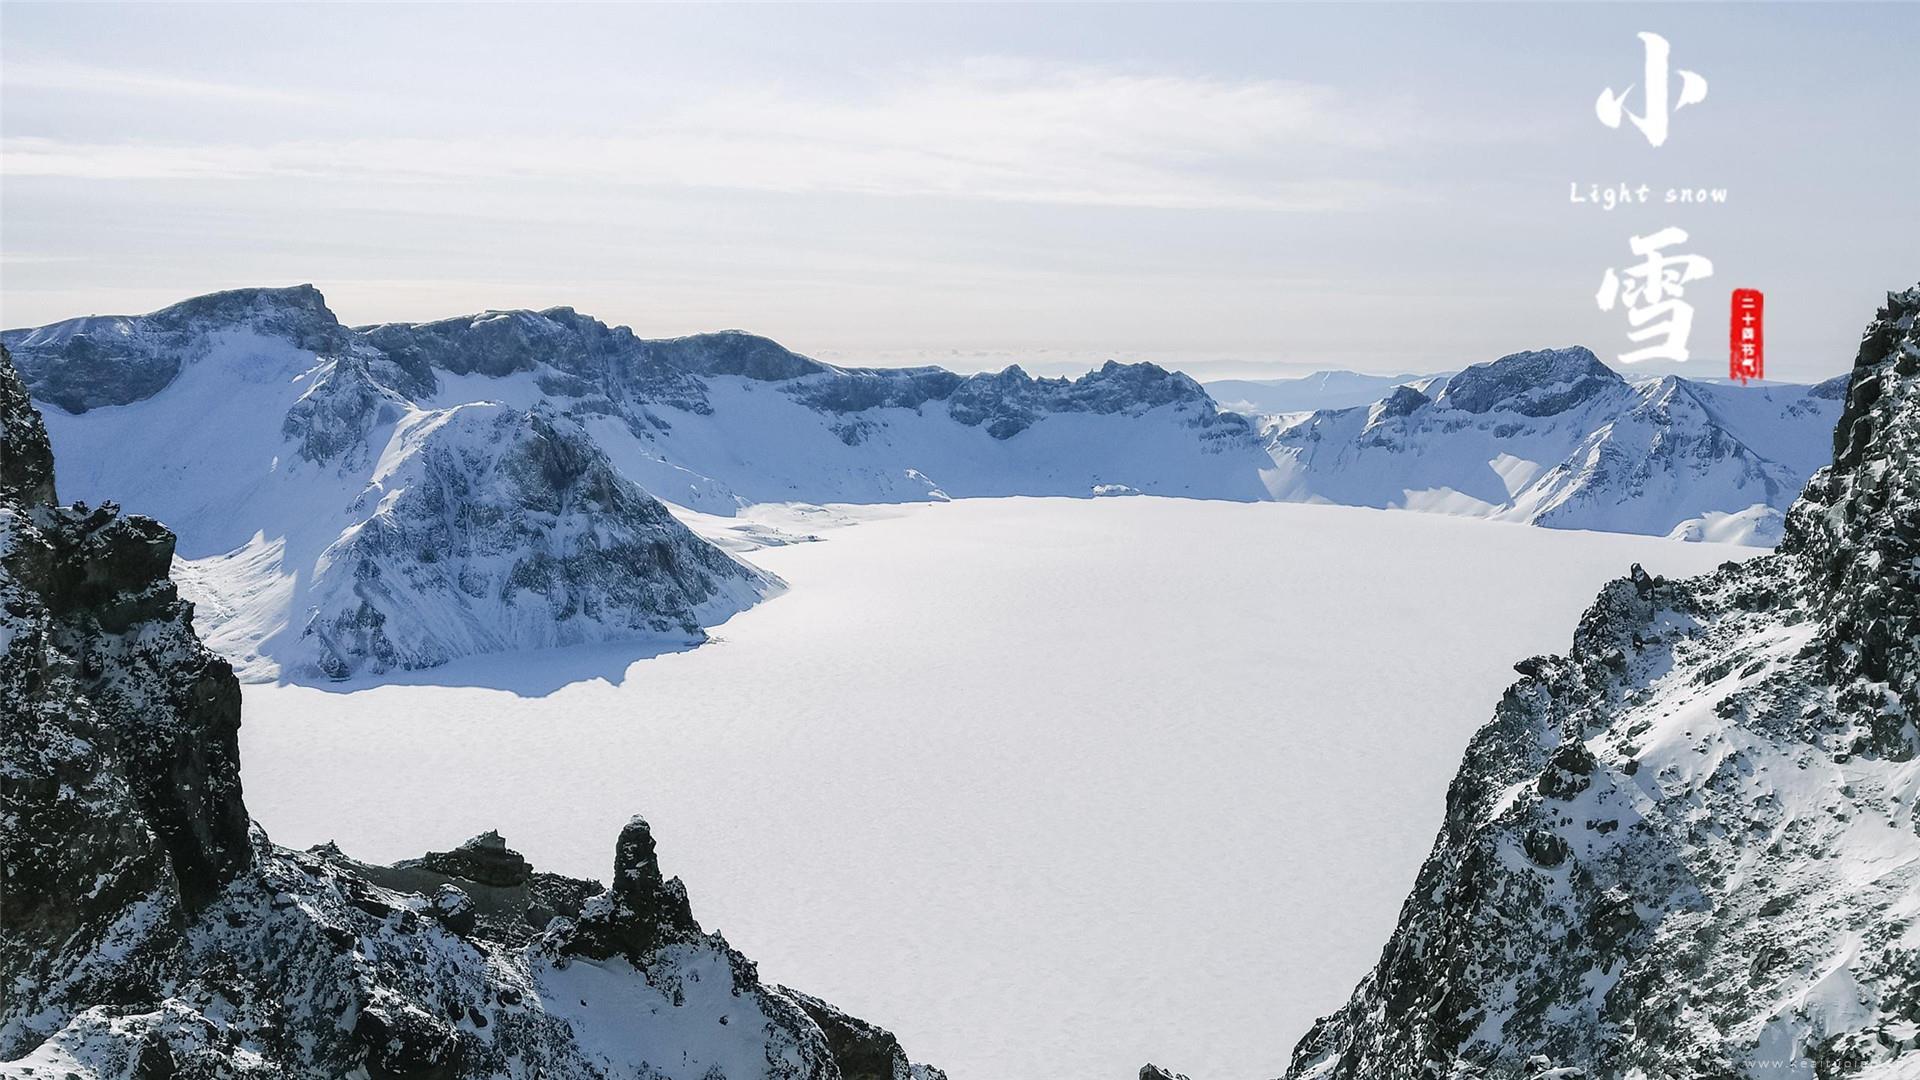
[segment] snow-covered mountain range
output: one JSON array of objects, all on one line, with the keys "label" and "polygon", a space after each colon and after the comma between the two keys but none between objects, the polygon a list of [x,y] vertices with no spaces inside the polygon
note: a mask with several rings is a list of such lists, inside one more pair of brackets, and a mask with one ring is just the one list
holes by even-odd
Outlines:
[{"label": "snow-covered mountain range", "polygon": [[650,828],[637,817],[620,833],[609,885],[535,872],[494,834],[390,868],[363,865],[327,844],[305,852],[276,847],[250,819],[241,795],[238,737],[242,696],[231,667],[201,644],[167,571],[174,539],[161,524],[113,508],[58,504],[48,440],[6,355],[0,348],[0,698],[7,710],[0,751],[5,766],[0,895],[0,1072],[17,1078],[336,1077],[820,1080],[940,1080],[940,1071],[911,1063],[893,1036],[816,998],[762,981],[754,964],[697,923],[680,880],[663,876]]},{"label": "snow-covered mountain range", "polygon": [[1460,514],[1563,528],[1605,530],[1769,546],[1779,540],[1784,511],[1815,469],[1827,462],[1846,377],[1814,385],[1730,386],[1675,377],[1629,382],[1583,347],[1521,353],[1398,386],[1369,405],[1268,420],[1261,426],[1273,468],[1268,480],[1274,498]]},{"label": "snow-covered mountain range", "polygon": [[32,393],[45,404],[70,491],[86,500],[116,497],[179,528],[183,587],[199,604],[209,640],[253,678],[351,675],[430,666],[460,655],[639,636],[686,643],[779,585],[688,531],[654,497],[723,515],[760,501],[871,502],[1004,494],[1081,495],[1138,491],[1237,499],[1260,498],[1259,451],[1246,420],[1220,412],[1192,379],[1148,365],[1111,364],[1077,380],[1031,378],[1018,369],[967,378],[939,369],[835,369],[743,332],[649,342],[566,309],[495,313],[423,324],[343,327],[312,287],[240,290],[197,298],[146,316],[80,319],[4,336]]},{"label": "snow-covered mountain range", "polygon": [[[1791,509],[1779,551],[1680,582],[1635,573],[1608,585],[1580,622],[1567,655],[1532,657],[1470,746],[1448,794],[1443,826],[1378,963],[1341,1010],[1322,1019],[1297,1046],[1287,1077],[1365,1080],[1430,1078],[1773,1077],[1895,1080],[1920,1074],[1920,286],[1891,297],[1866,332],[1846,388],[1832,456]],[[1565,372],[1554,399],[1618,393],[1606,376],[1565,354],[1533,361]]]},{"label": "snow-covered mountain range", "polygon": [[207,639],[249,678],[338,678],[429,666],[466,654],[641,637],[677,646],[781,585],[693,534],[661,504],[726,516],[758,503],[890,502],[979,496],[1152,494],[1215,499],[1325,501],[1505,518],[1549,525],[1770,544],[1785,502],[1815,467],[1837,406],[1836,387],[1735,389],[1676,380],[1631,385],[1582,350],[1524,354],[1390,392],[1372,406],[1257,421],[1224,409],[1192,378],[1148,364],[1110,363],[1077,379],[1032,378],[1018,368],[967,377],[938,368],[835,368],[740,331],[652,341],[569,310],[493,312],[420,324],[342,325],[311,286],[212,293],[144,316],[82,318],[1,336],[44,411],[70,493],[87,500],[115,498],[179,531],[182,587],[199,605]]}]

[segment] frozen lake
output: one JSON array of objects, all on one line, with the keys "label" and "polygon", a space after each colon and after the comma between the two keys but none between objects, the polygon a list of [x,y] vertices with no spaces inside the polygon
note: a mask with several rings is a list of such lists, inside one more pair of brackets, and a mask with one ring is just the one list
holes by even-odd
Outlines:
[{"label": "frozen lake", "polygon": [[861,523],[820,532],[824,541],[750,552],[793,589],[720,627],[712,645],[635,661],[633,649],[576,650],[465,662],[427,675],[440,683],[341,692],[252,684],[241,735],[248,805],[277,842],[298,847],[334,838],[352,855],[381,862],[443,848],[495,826],[539,868],[607,880],[617,829],[634,812],[652,821],[666,871],[685,878],[698,917],[760,963],[763,972],[894,1030],[912,1053],[963,1080],[1123,1080],[1150,1059],[1208,1080],[1273,1077],[1313,1018],[1336,1007],[1375,960],[1440,821],[1443,795],[1470,732],[1485,721],[1519,658],[1567,647],[1575,620],[1602,583],[1638,560],[1654,573],[1689,575],[1756,550],[1347,508],[1138,499],[1008,499],[854,510]]}]

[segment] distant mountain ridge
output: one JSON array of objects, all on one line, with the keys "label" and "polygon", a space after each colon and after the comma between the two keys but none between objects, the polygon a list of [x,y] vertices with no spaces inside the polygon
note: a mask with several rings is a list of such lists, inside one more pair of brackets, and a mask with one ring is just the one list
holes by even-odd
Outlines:
[{"label": "distant mountain ridge", "polygon": [[1270,486],[1275,498],[1461,514],[1556,527],[1618,531],[1770,546],[1779,539],[1784,510],[1829,453],[1827,435],[1843,403],[1845,376],[1813,386],[1734,387],[1674,377],[1631,383],[1583,347],[1516,353],[1424,384],[1402,385],[1368,406],[1318,411],[1305,419],[1269,419],[1262,428],[1275,469]]},{"label": "distant mountain ridge", "polygon": [[1225,412],[1193,378],[1152,365],[1110,362],[1078,378],[1034,378],[1018,367],[967,376],[938,368],[870,369],[834,367],[739,330],[652,341],[564,307],[346,327],[312,286],[211,293],[144,316],[89,317],[0,334],[47,419],[69,490],[91,500],[114,495],[179,532],[182,585],[199,604],[206,637],[250,678],[373,676],[475,653],[633,638],[683,645],[781,585],[691,533],[656,500],[720,516],[757,503],[879,503],[991,496],[1159,495],[1244,501],[1321,501],[1442,511],[1566,526],[1768,544],[1785,500],[1823,459],[1807,452],[1838,406],[1819,388],[1740,389],[1666,380],[1659,394],[1633,387],[1583,350],[1520,355],[1393,389],[1365,408],[1319,412],[1295,424]]}]

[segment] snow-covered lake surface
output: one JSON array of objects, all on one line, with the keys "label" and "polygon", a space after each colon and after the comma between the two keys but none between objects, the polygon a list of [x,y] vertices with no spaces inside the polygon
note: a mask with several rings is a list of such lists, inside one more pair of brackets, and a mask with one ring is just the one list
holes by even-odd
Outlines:
[{"label": "snow-covered lake surface", "polygon": [[1313,1017],[1336,1007],[1375,959],[1440,821],[1443,797],[1469,733],[1486,720],[1521,657],[1566,648],[1576,618],[1603,582],[1639,560],[1653,573],[1691,574],[1756,550],[1339,507],[1136,499],[1002,499],[845,510],[858,524],[815,530],[823,542],[753,550],[747,557],[787,579],[791,591],[724,624],[707,647],[638,659],[638,650],[605,647],[463,661],[412,684],[343,691],[249,684],[242,744],[248,806],[279,843],[300,846],[334,838],[352,855],[381,862],[446,847],[493,826],[540,868],[607,880],[617,829],[634,812],[652,821],[666,870],[686,879],[698,917],[760,963],[763,972],[895,1030],[912,1053],[966,1080],[1117,1080],[1151,1059],[1211,1080],[1276,1076]]}]

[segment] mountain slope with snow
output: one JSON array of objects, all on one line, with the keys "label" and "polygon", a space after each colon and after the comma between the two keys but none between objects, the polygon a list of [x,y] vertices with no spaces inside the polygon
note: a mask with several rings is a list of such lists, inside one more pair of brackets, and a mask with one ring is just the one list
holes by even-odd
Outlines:
[{"label": "mountain slope with snow", "polygon": [[102,1080],[132,1077],[360,1077],[811,1080],[940,1080],[939,1071],[911,1063],[892,1035],[814,998],[761,981],[754,964],[695,921],[682,883],[662,874],[649,826],[636,817],[619,834],[610,886],[534,872],[494,834],[393,868],[359,865],[328,844],[303,853],[275,846],[250,819],[240,791],[240,693],[231,668],[194,637],[191,611],[167,576],[173,537],[152,519],[56,502],[49,443],[6,354],[0,347],[0,696],[9,710],[0,741],[8,781],[0,798],[6,888],[0,891],[0,1074]]},{"label": "mountain slope with snow", "polygon": [[[57,451],[74,465],[69,489],[94,500],[125,490],[134,509],[184,524],[180,576],[214,642],[250,677],[343,677],[433,666],[459,655],[611,640],[700,641],[704,630],[778,588],[777,582],[696,536],[616,468],[580,422],[533,400],[523,408],[483,401],[446,404],[407,393],[428,384],[339,326],[312,289],[205,297],[142,319],[113,320],[109,336],[42,329],[22,336],[34,385],[84,411],[48,410]],[[145,381],[156,356],[172,357],[178,369],[158,390]]]},{"label": "mountain slope with snow", "polygon": [[1405,384],[1369,406],[1321,411],[1301,420],[1267,422],[1263,429],[1274,464],[1271,486],[1275,498],[1469,515],[1562,528],[1598,529],[1772,546],[1778,539],[1782,512],[1826,455],[1826,435],[1838,414],[1844,379],[1812,386],[1724,387],[1673,377],[1631,384],[1583,348],[1519,353],[1454,374],[1437,389]]},{"label": "mountain slope with snow", "polygon": [[1634,574],[1610,584],[1581,621],[1568,655],[1532,657],[1469,748],[1448,794],[1444,824],[1378,963],[1341,1010],[1321,1020],[1296,1048],[1288,1078],[1782,1077],[1895,1079],[1920,1071],[1920,587],[1920,288],[1893,295],[1868,329],[1847,387],[1831,460],[1792,507],[1779,551],[1680,582]]}]

